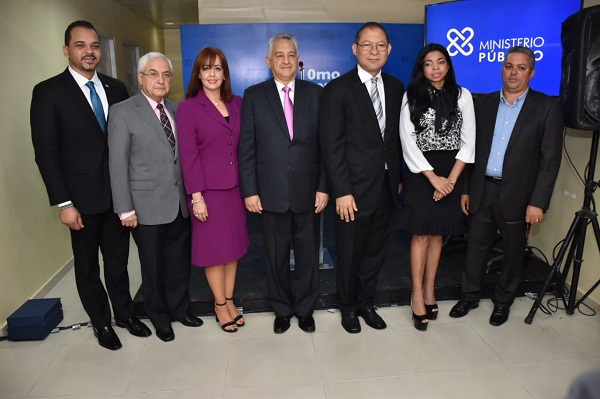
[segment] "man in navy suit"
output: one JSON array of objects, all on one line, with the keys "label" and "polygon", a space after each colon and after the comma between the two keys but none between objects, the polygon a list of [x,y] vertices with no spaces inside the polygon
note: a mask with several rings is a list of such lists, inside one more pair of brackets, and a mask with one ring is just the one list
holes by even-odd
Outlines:
[{"label": "man in navy suit", "polygon": [[[357,59],[357,67],[330,82],[324,89],[320,108],[319,131],[324,164],[329,180],[332,195],[336,200],[336,212],[337,286],[343,328],[350,333],[361,332],[360,315],[371,328],[384,329],[387,325],[374,309],[374,298],[379,271],[386,256],[394,209],[399,204],[398,195],[400,188],[401,164],[401,150],[399,138],[399,116],[404,87],[401,81],[381,71],[387,60],[391,50],[387,32],[381,24],[369,21],[358,30],[352,50]],[[370,96],[376,94],[373,87],[377,87],[379,102],[373,102]]]},{"label": "man in navy suit", "polygon": [[[319,214],[326,206],[328,199],[326,178],[321,168],[317,126],[319,101],[322,89],[316,84],[296,79],[299,62],[298,46],[295,38],[291,34],[283,33],[272,36],[268,45],[267,63],[275,78],[248,88],[244,93],[242,109],[242,128],[239,149],[239,163],[241,190],[248,211],[260,214],[267,256],[269,301],[275,313],[274,333],[282,333],[289,329],[291,316],[295,314],[298,319],[300,328],[307,332],[315,332],[315,323],[312,315],[318,295],[318,258]],[[290,246],[294,249],[295,271],[290,271]]]},{"label": "man in navy suit", "polygon": [[461,200],[463,213],[470,216],[469,236],[466,262],[462,279],[462,299],[451,309],[450,316],[456,318],[462,317],[477,306],[481,295],[481,278],[491,248],[499,231],[503,243],[504,261],[499,278],[492,296],[495,307],[488,322],[495,327],[507,322],[510,307],[515,297],[523,266],[527,239],[527,230],[533,225],[541,223],[549,204],[561,161],[562,135],[564,124],[558,100],[531,89],[529,84],[535,73],[535,55],[529,48],[517,46],[508,50],[502,68],[503,87],[501,91],[492,93],[482,97],[475,102],[476,124],[476,144],[475,161],[469,173],[465,190]]},{"label": "man in navy suit", "polygon": [[[128,329],[131,334],[138,336],[148,336],[152,333],[134,314],[134,306],[130,295],[127,268],[129,249],[129,232],[121,223],[113,211],[109,176],[106,119],[110,105],[127,99],[128,95],[125,85],[120,81],[95,72],[101,56],[99,39],[94,26],[86,21],[75,21],[66,28],[63,52],[70,66],[62,73],[35,86],[32,98],[30,117],[35,157],[49,196],[50,204],[58,207],[60,221],[70,229],[77,289],[82,303],[90,318],[100,345],[112,350],[120,349],[121,343],[111,326],[111,314],[109,298],[117,325]],[[100,280],[99,249],[103,254],[106,291]]]}]

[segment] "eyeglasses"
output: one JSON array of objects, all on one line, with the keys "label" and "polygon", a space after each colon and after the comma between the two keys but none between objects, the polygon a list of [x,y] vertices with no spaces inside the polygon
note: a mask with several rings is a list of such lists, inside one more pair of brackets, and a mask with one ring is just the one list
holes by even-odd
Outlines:
[{"label": "eyeglasses", "polygon": [[378,43],[375,45],[369,42],[361,44],[357,43],[355,44],[360,47],[361,47],[362,50],[366,52],[370,51],[375,47],[380,52],[387,50],[389,44],[387,43]]},{"label": "eyeglasses", "polygon": [[172,73],[170,72],[166,72],[158,73],[160,72],[154,70],[150,70],[148,73],[140,72],[141,74],[149,77],[153,80],[155,80],[159,78],[159,76],[163,76],[161,77],[166,80],[170,80],[172,77]]}]

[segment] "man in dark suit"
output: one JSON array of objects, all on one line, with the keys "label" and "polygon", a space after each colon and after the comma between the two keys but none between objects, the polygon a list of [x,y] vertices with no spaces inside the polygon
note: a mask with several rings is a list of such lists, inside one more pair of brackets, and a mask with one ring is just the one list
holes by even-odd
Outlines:
[{"label": "man in dark suit", "polygon": [[399,116],[404,87],[401,81],[381,71],[391,51],[387,33],[383,26],[375,22],[368,22],[358,30],[352,50],[358,61],[357,67],[332,81],[325,87],[321,101],[319,124],[320,139],[324,163],[329,180],[332,196],[336,198],[336,211],[339,216],[335,222],[337,257],[337,290],[344,329],[350,333],[357,333],[361,331],[359,315],[374,329],[386,329],[385,321],[375,312],[374,297],[378,274],[386,255],[394,209],[398,204],[398,193],[400,189],[401,159],[401,150],[399,138]]},{"label": "man in dark suit", "polygon": [[[298,319],[300,328],[307,332],[315,332],[315,323],[312,315],[318,295],[318,258],[319,214],[326,206],[328,199],[326,178],[321,168],[317,126],[319,101],[322,89],[316,84],[296,79],[299,62],[298,46],[295,37],[283,32],[270,38],[266,63],[272,71],[274,79],[249,87],[244,93],[242,109],[242,128],[239,149],[239,165],[242,194],[248,211],[260,214],[268,266],[268,292],[270,303],[275,313],[274,333],[284,333],[290,326],[290,317],[295,314]],[[295,271],[290,271],[290,247],[294,249]]]},{"label": "man in dark suit", "polygon": [[467,179],[469,183],[461,200],[464,214],[470,215],[470,224],[466,263],[462,279],[462,299],[451,309],[450,316],[456,318],[465,316],[470,310],[477,307],[481,294],[481,278],[491,248],[498,232],[502,238],[504,253],[504,263],[492,297],[494,308],[489,321],[492,326],[499,326],[507,321],[510,307],[515,297],[523,266],[528,230],[531,226],[542,222],[544,213],[548,208],[561,160],[562,134],[564,126],[558,100],[530,89],[528,84],[535,73],[535,56],[530,49],[518,46],[509,49],[502,67],[503,87],[501,91],[492,93],[478,99],[475,104],[477,130],[475,160]]},{"label": "man in dark suit", "polygon": [[145,309],[156,330],[157,337],[166,343],[175,339],[171,321],[178,321],[189,327],[200,327],[203,321],[189,313],[189,277],[191,265],[190,226],[189,213],[179,157],[175,119],[177,104],[165,98],[170,90],[172,71],[171,61],[161,53],[151,52],[141,57],[138,63],[138,79],[142,90],[133,97],[111,107],[109,144],[110,152],[109,163],[115,213],[118,213],[123,225],[132,228],[132,233],[138,247],[142,273],[142,286]]},{"label": "man in dark suit", "polygon": [[[129,231],[121,225],[112,208],[108,163],[108,151],[106,129],[106,117],[109,105],[125,100],[129,96],[123,82],[95,72],[101,56],[98,34],[92,24],[86,21],[75,21],[66,28],[63,52],[69,61],[69,67],[62,73],[35,86],[32,98],[30,117],[35,157],[49,196],[50,204],[58,206],[60,222],[70,228],[77,288],[82,303],[89,316],[100,345],[109,349],[115,350],[121,348],[121,342],[111,326],[111,314],[109,298],[117,325],[128,329],[131,334],[138,336],[150,336],[150,330],[134,316],[134,306],[130,295],[127,268],[129,249]],[[103,254],[106,291],[100,280],[99,249]]]}]

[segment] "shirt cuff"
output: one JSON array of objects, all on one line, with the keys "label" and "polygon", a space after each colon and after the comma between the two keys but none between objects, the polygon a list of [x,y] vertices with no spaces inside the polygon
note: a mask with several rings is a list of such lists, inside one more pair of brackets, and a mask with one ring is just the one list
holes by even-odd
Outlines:
[{"label": "shirt cuff", "polygon": [[135,210],[132,210],[132,211],[121,213],[118,214],[121,221],[135,214]]}]

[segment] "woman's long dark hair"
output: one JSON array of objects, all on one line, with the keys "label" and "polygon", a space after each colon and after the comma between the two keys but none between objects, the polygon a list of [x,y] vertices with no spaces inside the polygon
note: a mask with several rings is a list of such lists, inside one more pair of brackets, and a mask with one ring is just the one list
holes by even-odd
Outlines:
[{"label": "woman's long dark hair", "polygon": [[231,85],[229,69],[227,60],[224,54],[219,48],[207,46],[200,51],[196,58],[186,92],[186,98],[195,97],[202,88],[202,83],[199,77],[201,69],[205,64],[212,68],[219,57],[221,66],[223,68],[224,80],[220,88],[220,97],[223,102],[228,102],[233,98],[233,94]]},{"label": "woman's long dark hair", "polygon": [[423,70],[424,66],[425,58],[430,52],[437,51],[441,52],[445,58],[448,65],[448,71],[445,77],[444,85],[443,89],[450,94],[453,99],[457,100],[461,90],[456,81],[454,70],[451,59],[446,48],[438,43],[432,43],[424,46],[419,53],[411,75],[410,81],[407,90],[408,104],[412,122],[415,128],[419,129],[419,122],[421,115],[427,111],[431,104],[431,95],[430,91],[431,84],[426,78]]}]

